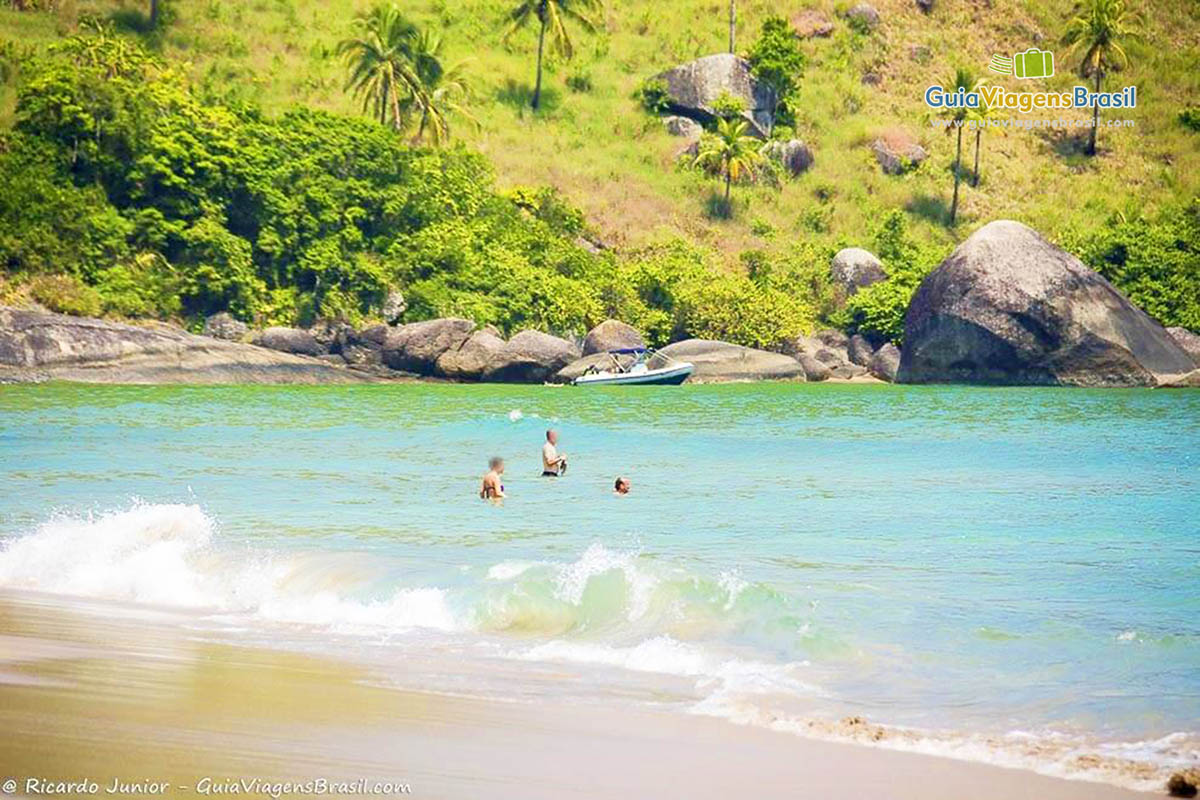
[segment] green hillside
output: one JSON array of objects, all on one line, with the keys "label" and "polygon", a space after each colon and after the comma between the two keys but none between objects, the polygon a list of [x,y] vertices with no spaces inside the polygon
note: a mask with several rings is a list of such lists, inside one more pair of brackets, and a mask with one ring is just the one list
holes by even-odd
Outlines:
[{"label": "green hillside", "polygon": [[[949,81],[958,65],[985,76],[989,56],[1038,46],[1055,50],[1058,71],[1046,87],[1063,90],[1078,83],[1078,58],[1058,43],[1075,10],[1070,3],[1033,0],[938,0],[927,16],[910,0],[875,1],[883,22],[874,32],[856,32],[842,16],[846,6],[813,0],[785,3],[745,0],[738,4],[739,52],[750,48],[769,13],[790,17],[806,8],[820,9],[835,23],[832,36],[801,41],[807,64],[797,83],[795,135],[813,148],[816,163],[799,178],[735,188],[732,219],[710,213],[716,180],[675,163],[684,140],[668,135],[659,119],[643,109],[634,96],[644,79],[673,65],[726,48],[728,5],[721,0],[624,1],[608,3],[595,34],[574,25],[575,59],[548,56],[545,103],[536,114],[527,105],[533,81],[536,27],[504,39],[510,3],[493,0],[413,0],[402,9],[416,23],[442,35],[447,62],[462,61],[474,94],[469,105],[478,124],[453,118],[453,139],[487,156],[501,189],[549,184],[583,212],[590,237],[621,253],[681,238],[712,253],[708,261],[736,273],[759,259],[824,258],[842,244],[879,248],[880,231],[890,211],[901,211],[911,246],[933,262],[983,222],[1002,217],[1022,220],[1053,238],[1106,257],[1098,236],[1128,237],[1134,221],[1180,213],[1200,191],[1200,134],[1180,120],[1186,109],[1200,103],[1200,6],[1190,0],[1146,0],[1131,7],[1141,15],[1142,37],[1128,44],[1129,68],[1107,78],[1106,87],[1138,86],[1138,108],[1103,113],[1134,120],[1135,128],[1100,129],[1098,155],[1083,154],[1084,129],[989,131],[982,136],[981,179],[976,187],[964,181],[957,225],[947,224],[955,138],[931,127],[922,92],[929,83]],[[185,69],[198,95],[209,102],[260,105],[269,116],[302,105],[353,116],[359,105],[343,91],[346,69],[335,48],[367,0],[163,0],[162,19],[153,31],[145,26],[145,3],[59,0],[48,10],[0,9],[0,37],[9,40],[6,52],[41,48],[96,18]],[[878,137],[915,137],[931,155],[919,169],[901,176],[883,175],[868,146]],[[10,69],[0,102],[4,125],[12,120],[20,69]],[[1192,278],[1199,273],[1193,248],[1179,257]],[[964,135],[964,166],[971,166],[973,134]],[[1018,90],[1021,81],[992,74],[993,82]],[[1028,116],[1084,116],[1075,112],[1046,111]],[[822,297],[801,298],[820,315]]]}]

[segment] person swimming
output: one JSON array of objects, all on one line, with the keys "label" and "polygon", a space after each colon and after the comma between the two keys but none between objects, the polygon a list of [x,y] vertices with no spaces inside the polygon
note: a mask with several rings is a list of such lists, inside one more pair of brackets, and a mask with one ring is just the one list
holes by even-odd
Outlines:
[{"label": "person swimming", "polygon": [[631,481],[627,478],[618,476],[616,479],[614,485],[614,493],[620,495],[624,495],[629,493],[631,488]]},{"label": "person swimming", "polygon": [[546,441],[542,449],[543,477],[558,477],[566,473],[567,466],[566,454],[558,452],[556,446],[558,439],[557,431],[549,428],[546,432]]},{"label": "person swimming", "polygon": [[489,472],[483,477],[480,493],[481,499],[495,500],[505,498],[505,493],[501,478],[504,472],[504,460],[499,457],[492,457],[489,462]]}]

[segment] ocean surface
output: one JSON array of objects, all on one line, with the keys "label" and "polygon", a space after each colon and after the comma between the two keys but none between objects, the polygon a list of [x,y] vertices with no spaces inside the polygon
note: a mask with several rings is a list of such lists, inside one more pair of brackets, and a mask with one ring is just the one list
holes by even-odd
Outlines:
[{"label": "ocean surface", "polygon": [[[579,703],[647,705],[813,735],[947,754],[1149,789],[1175,766],[1200,763],[1200,392],[1170,391],[763,384],[595,389],[437,385],[342,387],[0,387],[0,591],[55,593],[110,601],[125,615],[143,607],[183,607],[198,635],[360,658],[388,685],[522,701],[551,697]],[[561,480],[538,477],[545,428],[557,428],[571,467]],[[478,500],[479,481],[492,454],[507,458],[507,499],[498,505]],[[616,475],[631,477],[632,494],[612,495]]]}]

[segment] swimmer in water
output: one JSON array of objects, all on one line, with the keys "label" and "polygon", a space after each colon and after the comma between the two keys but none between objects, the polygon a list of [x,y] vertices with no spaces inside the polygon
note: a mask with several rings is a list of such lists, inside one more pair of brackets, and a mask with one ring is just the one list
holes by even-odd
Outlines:
[{"label": "swimmer in water", "polygon": [[504,486],[501,482],[501,478],[504,472],[504,462],[502,458],[494,457],[489,460],[489,472],[483,477],[480,495],[481,499],[494,500],[505,498]]},{"label": "swimmer in water", "polygon": [[618,495],[624,495],[629,493],[631,488],[631,482],[628,478],[622,477],[617,477],[614,484],[614,493]]},{"label": "swimmer in water", "polygon": [[543,470],[542,477],[558,477],[566,473],[567,466],[566,453],[559,453],[556,448],[558,437],[556,430],[551,429],[546,431],[546,440],[542,450]]}]

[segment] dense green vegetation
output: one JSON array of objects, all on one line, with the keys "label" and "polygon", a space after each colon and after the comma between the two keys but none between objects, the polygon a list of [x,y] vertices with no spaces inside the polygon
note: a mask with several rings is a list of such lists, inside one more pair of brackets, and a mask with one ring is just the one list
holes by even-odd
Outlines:
[{"label": "dense green vegetation", "polygon": [[656,342],[688,335],[714,335],[764,345],[776,344],[813,325],[816,313],[807,300],[738,275],[724,274],[698,250],[680,242],[619,257],[580,247],[584,219],[551,189],[496,192],[486,160],[471,151],[416,148],[391,126],[304,109],[269,118],[252,108],[200,102],[179,74],[118,37],[101,34],[71,37],[25,66],[14,131],[5,136],[0,157],[0,264],[39,301],[66,312],[198,318],[221,309],[260,323],[305,323],[322,316],[358,320],[378,312],[390,288],[404,288],[411,319],[460,314],[509,332],[526,326],[577,334],[610,315],[644,326]]},{"label": "dense green vegetation", "polygon": [[[572,58],[553,39],[536,71],[534,46],[542,28],[538,2],[526,3],[528,27],[507,37],[516,3],[511,0],[414,0],[397,19],[372,25],[372,0],[172,0],[149,25],[146,3],[116,0],[45,1],[18,12],[0,0],[0,263],[0,300],[26,297],[74,313],[172,317],[195,325],[203,314],[225,308],[258,323],[374,317],[391,288],[405,292],[409,319],[459,313],[510,331],[528,326],[570,334],[612,314],[647,329],[655,341],[697,334],[768,346],[811,327],[832,323],[898,340],[903,310],[920,279],[978,224],[999,217],[1019,218],[1072,249],[1165,323],[1200,327],[1196,194],[1200,186],[1200,139],[1195,131],[1196,45],[1177,36],[1200,23],[1195,4],[1147,0],[1143,40],[1126,43],[1125,80],[1139,84],[1138,128],[1106,133],[1090,158],[1085,135],[1017,130],[989,137],[986,172],[961,185],[961,142],[921,131],[920,87],[966,63],[982,65],[991,51],[1028,47],[1031,31],[1057,40],[1080,12],[1043,3],[1001,0],[985,18],[947,1],[928,18],[900,0],[881,0],[882,30],[854,29],[824,2],[811,3],[837,23],[829,39],[798,40],[775,2],[744,0],[738,7],[739,47],[780,96],[778,136],[799,136],[814,148],[817,163],[799,178],[784,178],[764,163],[758,181],[738,180],[710,137],[700,169],[678,168],[680,141],[667,135],[657,117],[662,89],[646,78],[677,62],[726,48],[728,17],[696,0],[633,0],[606,8],[574,3],[594,25],[565,21]],[[828,285],[828,257],[849,244],[879,253],[891,278],[843,303]],[[880,174],[867,145],[893,129],[915,136],[934,155],[922,168],[900,177]],[[1051,88],[1070,86],[1085,63],[1063,51]],[[881,84],[863,85],[865,73],[883,73]],[[110,27],[95,35],[89,17]],[[731,178],[719,190],[710,173]]]}]

